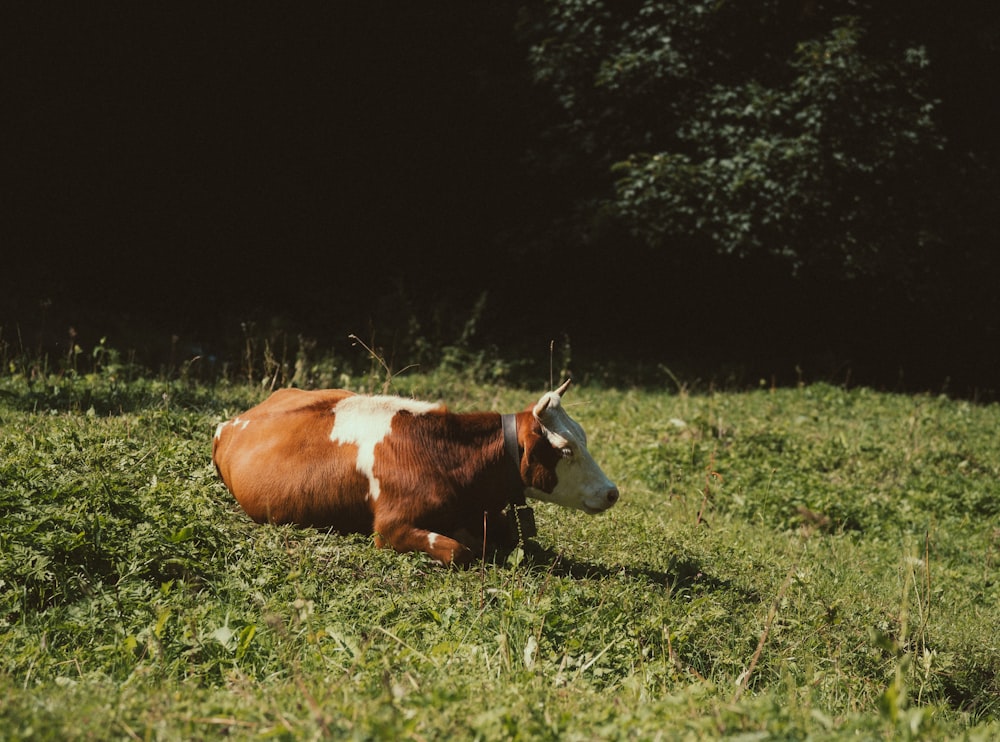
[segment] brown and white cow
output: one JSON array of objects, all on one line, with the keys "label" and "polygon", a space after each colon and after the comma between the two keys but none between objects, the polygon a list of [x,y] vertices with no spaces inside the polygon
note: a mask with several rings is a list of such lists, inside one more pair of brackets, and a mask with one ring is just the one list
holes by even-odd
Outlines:
[{"label": "brown and white cow", "polygon": [[332,529],[344,533],[374,533],[376,544],[402,551],[424,551],[440,563],[470,563],[482,550],[485,523],[491,540],[499,524],[506,530],[508,513],[526,496],[595,514],[612,507],[620,493],[588,453],[584,430],[567,414],[560,402],[569,380],[556,391],[544,394],[535,405],[518,414],[503,415],[493,412],[451,413],[442,405],[389,396],[363,396],[344,390],[279,390],[262,403],[217,427],[213,444],[213,460],[225,484],[251,518],[260,523],[286,523]]}]

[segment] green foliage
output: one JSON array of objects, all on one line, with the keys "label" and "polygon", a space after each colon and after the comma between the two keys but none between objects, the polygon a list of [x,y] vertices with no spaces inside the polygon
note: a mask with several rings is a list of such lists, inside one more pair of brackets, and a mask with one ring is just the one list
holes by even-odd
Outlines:
[{"label": "green foliage", "polygon": [[[683,738],[989,737],[998,731],[1000,650],[995,640],[1000,600],[995,574],[1000,553],[995,485],[1000,468],[1000,407],[821,386],[701,395],[576,387],[572,413],[587,428],[594,453],[624,492],[621,504],[600,519],[539,504],[539,539],[499,564],[444,570],[422,557],[375,550],[368,539],[251,524],[217,481],[208,456],[213,425],[267,393],[260,386],[196,385],[167,405],[145,378],[121,383],[113,400],[133,400],[129,407],[107,405],[107,383],[86,374],[64,379],[59,394],[4,376],[0,412],[0,735],[6,738],[388,738],[442,739]],[[444,396],[456,409],[518,409],[538,392],[484,386],[440,372],[399,376],[399,392]],[[67,396],[94,406],[64,405]]]},{"label": "green foliage", "polygon": [[547,14],[535,18],[532,62],[536,81],[550,91],[564,113],[559,129],[564,140],[601,170],[614,172],[613,192],[594,192],[607,214],[621,220],[633,234],[657,249],[705,248],[736,256],[768,254],[785,258],[795,270],[806,268],[835,275],[893,275],[911,281],[927,260],[927,250],[941,238],[928,218],[939,189],[941,137],[935,118],[938,102],[929,92],[930,59],[926,48],[904,36],[870,38],[865,18],[880,15],[854,2],[802,8],[785,3],[606,3],[599,0],[570,0],[546,4]]}]

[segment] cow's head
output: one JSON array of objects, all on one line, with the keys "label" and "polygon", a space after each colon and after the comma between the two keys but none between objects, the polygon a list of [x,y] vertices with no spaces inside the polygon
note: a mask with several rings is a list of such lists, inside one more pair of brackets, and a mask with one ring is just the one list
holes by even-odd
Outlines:
[{"label": "cow's head", "polygon": [[561,405],[561,397],[571,382],[567,381],[558,389],[542,396],[533,409],[532,429],[524,442],[526,460],[522,465],[527,496],[595,514],[610,508],[619,499],[619,491],[588,453],[586,435],[581,426],[569,416]]}]

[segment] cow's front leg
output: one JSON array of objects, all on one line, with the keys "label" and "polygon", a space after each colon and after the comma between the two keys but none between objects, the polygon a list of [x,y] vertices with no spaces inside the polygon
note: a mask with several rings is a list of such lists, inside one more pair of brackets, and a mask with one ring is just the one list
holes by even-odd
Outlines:
[{"label": "cow's front leg", "polygon": [[416,528],[409,524],[395,523],[375,523],[375,544],[381,548],[391,548],[399,552],[422,551],[428,554],[435,560],[445,565],[458,564],[462,565],[471,563],[477,558],[475,552],[455,539],[432,531]]}]

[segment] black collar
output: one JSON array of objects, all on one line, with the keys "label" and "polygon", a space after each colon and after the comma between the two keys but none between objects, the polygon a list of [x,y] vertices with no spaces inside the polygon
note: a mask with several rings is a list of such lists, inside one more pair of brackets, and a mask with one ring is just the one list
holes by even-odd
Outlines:
[{"label": "black collar", "polygon": [[511,463],[510,471],[512,484],[509,490],[509,502],[513,505],[525,505],[526,501],[524,493],[525,487],[521,478],[520,467],[521,454],[517,436],[516,414],[503,414],[502,423],[506,456]]},{"label": "black collar", "polygon": [[508,469],[511,473],[511,484],[508,491],[508,514],[516,516],[510,520],[514,526],[514,520],[522,540],[526,540],[537,535],[534,519],[533,510],[526,505],[525,488],[521,475],[521,453],[517,435],[517,423],[515,414],[503,414],[501,418],[503,431],[506,456],[510,462]]}]

